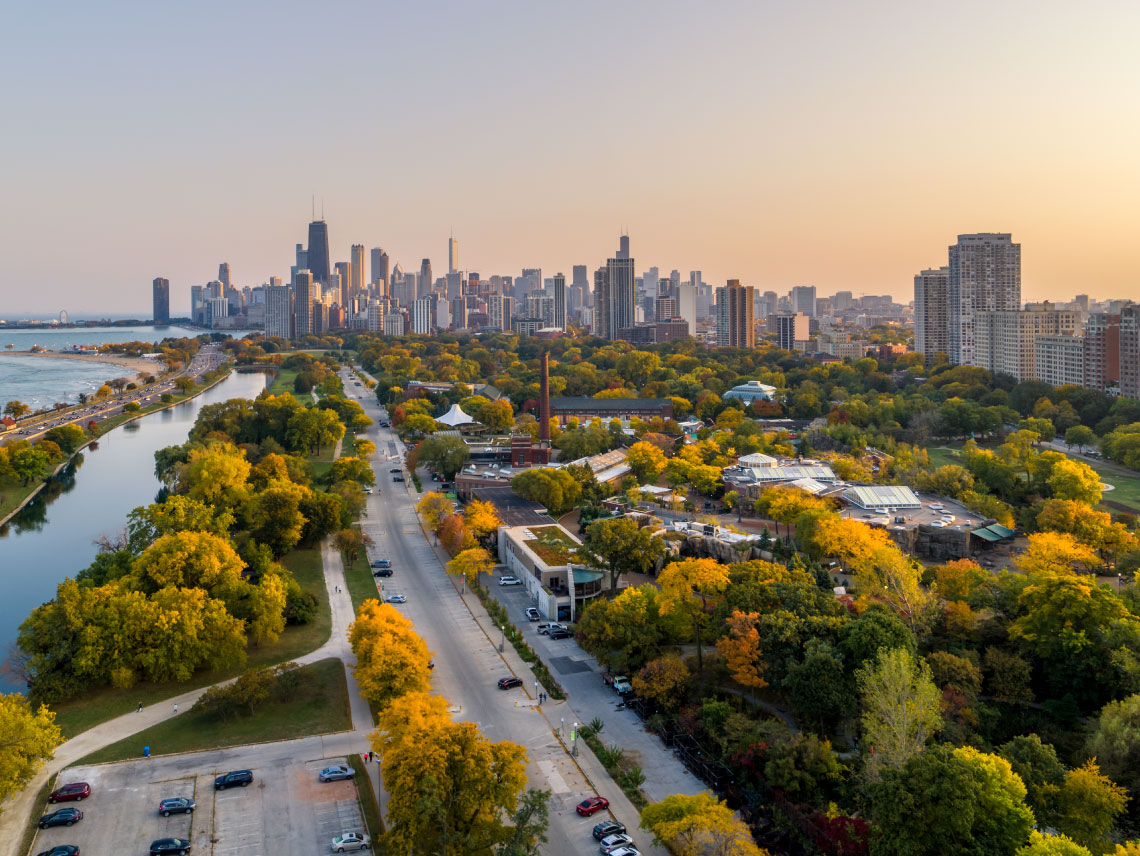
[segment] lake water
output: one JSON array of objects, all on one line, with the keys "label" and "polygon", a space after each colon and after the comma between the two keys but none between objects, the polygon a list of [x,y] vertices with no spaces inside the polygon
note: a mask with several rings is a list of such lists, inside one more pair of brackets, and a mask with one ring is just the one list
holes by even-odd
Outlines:
[{"label": "lake water", "polygon": [[[98,440],[98,448],[85,450],[75,461],[79,463],[55,479],[16,517],[0,529],[0,655],[6,657],[17,637],[18,627],[34,608],[54,597],[57,584],[90,564],[97,550],[92,542],[102,534],[117,534],[126,524],[126,514],[137,506],[152,503],[161,486],[154,474],[154,451],[184,442],[201,406],[239,397],[252,399],[266,387],[264,374],[236,374],[194,399],[120,427]],[[0,693],[24,690],[0,674]]]},{"label": "lake water", "polygon": [[[58,402],[76,403],[80,393],[91,393],[107,380],[129,374],[127,370],[112,364],[34,357],[0,356],[0,409],[9,401],[16,400],[37,409],[50,406]],[[142,341],[156,343],[166,338],[193,338],[204,331],[175,326],[133,326],[129,327],[94,327],[55,329],[0,329],[0,350],[6,350],[10,343],[15,351],[26,351],[37,345],[51,351],[70,350],[74,347],[90,347],[111,343]],[[232,331],[232,335],[241,336],[249,331]]]}]

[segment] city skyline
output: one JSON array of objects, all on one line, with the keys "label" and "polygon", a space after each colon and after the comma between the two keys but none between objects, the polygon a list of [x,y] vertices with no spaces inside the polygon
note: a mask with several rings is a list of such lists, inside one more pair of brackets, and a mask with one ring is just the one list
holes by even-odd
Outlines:
[{"label": "city skyline", "polygon": [[[462,267],[484,274],[604,265],[615,230],[635,235],[640,262],[783,293],[796,285],[907,298],[915,272],[938,264],[957,233],[1007,232],[1024,244],[1023,299],[1056,301],[1078,291],[1100,297],[1133,293],[1140,255],[1130,234],[1132,188],[1140,182],[1135,149],[1140,123],[1127,109],[1140,69],[1130,38],[1140,13],[1133,3],[957,5],[953,16],[897,2],[852,9],[808,3],[786,8],[728,2],[681,9],[645,3],[537,7],[507,2],[492,11],[456,3],[379,9],[356,3],[312,17],[311,8],[285,3],[269,15],[227,7],[222,28],[210,4],[190,10],[76,9],[61,17],[31,5],[13,11],[0,67],[21,84],[5,92],[6,114],[27,133],[5,137],[7,203],[0,219],[11,260],[1,285],[7,311],[132,312],[146,307],[143,285],[159,275],[172,281],[174,315],[185,314],[186,287],[210,281],[214,259],[229,259],[239,286],[286,275],[314,194],[323,199],[332,260],[348,260],[352,243],[381,247],[410,270],[426,257],[443,271],[448,233],[463,244]],[[380,92],[385,109],[366,112],[352,134],[326,134],[311,105],[329,120],[355,114]],[[313,63],[281,63],[322,43],[338,45]],[[422,63],[420,33],[431,33],[433,62]],[[398,127],[434,127],[432,134],[399,134]],[[387,33],[384,52],[371,50],[375,32]],[[597,129],[624,125],[613,143]],[[37,62],[49,48],[59,62]]]}]

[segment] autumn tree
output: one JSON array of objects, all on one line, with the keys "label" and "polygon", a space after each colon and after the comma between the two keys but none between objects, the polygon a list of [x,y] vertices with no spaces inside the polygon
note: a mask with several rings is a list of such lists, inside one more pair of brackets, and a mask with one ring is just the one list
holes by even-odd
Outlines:
[{"label": "autumn tree", "polygon": [[1097,853],[1106,852],[1111,845],[1109,834],[1124,810],[1128,799],[1128,791],[1102,774],[1095,759],[1090,759],[1081,766],[1067,772],[1056,796],[1055,828],[1078,843]]},{"label": "autumn tree", "polygon": [[477,541],[482,541],[495,533],[502,524],[495,507],[492,503],[483,500],[473,499],[465,507],[463,517],[467,529]]},{"label": "autumn tree", "polygon": [[252,642],[257,645],[264,641],[271,643],[277,642],[286,625],[287,587],[285,582],[278,574],[265,574],[254,588],[249,599],[248,633]]},{"label": "autumn tree", "polygon": [[667,711],[676,709],[684,700],[690,673],[679,657],[667,656],[650,661],[633,676],[631,683],[638,697],[650,699]]},{"label": "autumn tree", "polygon": [[412,623],[393,607],[370,598],[360,606],[356,620],[349,626],[348,637],[357,662],[353,670],[362,696],[378,709],[383,709],[395,699],[408,693],[427,692],[430,688],[430,652],[420,636],[415,632]]},{"label": "autumn tree", "polygon": [[1028,576],[1068,573],[1075,569],[1088,570],[1098,565],[1098,558],[1093,550],[1077,541],[1072,535],[1056,532],[1040,532],[1029,535],[1027,548],[1014,560],[1017,568]]},{"label": "autumn tree", "polygon": [[331,465],[324,479],[324,483],[333,484],[338,482],[351,481],[361,485],[371,486],[375,484],[375,477],[372,467],[362,457],[346,456],[336,459]]},{"label": "autumn tree", "polygon": [[927,740],[942,729],[941,696],[932,679],[929,666],[904,648],[880,650],[874,662],[855,673],[860,692],[862,713],[861,720],[865,741],[874,750],[867,767],[874,777],[883,768],[898,768],[924,749]]},{"label": "autumn tree", "polygon": [[633,444],[628,450],[626,462],[639,483],[643,485],[653,483],[664,468],[667,460],[660,448],[648,442],[642,441]]},{"label": "autumn tree", "polygon": [[611,592],[617,592],[621,575],[630,572],[647,573],[665,553],[664,542],[653,537],[648,529],[639,528],[635,521],[624,517],[596,521],[587,528],[586,537],[579,552],[586,555],[596,566],[609,569]]},{"label": "autumn tree", "polygon": [[270,547],[275,557],[280,557],[292,550],[302,539],[306,519],[301,510],[302,504],[310,492],[310,488],[285,480],[274,480],[263,490],[253,495],[245,507],[245,518],[251,532],[258,541]]},{"label": "autumn tree", "polygon": [[467,549],[460,552],[446,564],[446,569],[449,574],[459,577],[463,580],[465,585],[469,584],[474,588],[478,586],[480,574],[491,575],[495,562],[490,553],[485,549],[476,547]]},{"label": "autumn tree", "polygon": [[[1035,830],[1031,832],[1029,843],[1015,850],[1015,856],[1094,856],[1087,848],[1078,844],[1063,834],[1053,834],[1045,835]],[[1124,851],[1122,847],[1117,852],[1118,856],[1132,855],[1128,851]],[[1140,848],[1135,852],[1140,853]]]},{"label": "autumn tree", "polygon": [[453,513],[454,503],[443,494],[438,492],[429,492],[422,497],[416,505],[416,510],[430,530],[437,533],[445,518]]},{"label": "autumn tree", "polygon": [[462,515],[453,513],[444,519],[437,534],[441,545],[450,555],[454,556],[465,550],[476,546],[476,541],[467,529]]},{"label": "autumn tree", "polygon": [[1048,486],[1053,498],[1078,501],[1093,506],[1101,501],[1103,490],[1100,477],[1089,465],[1067,458],[1054,463],[1047,481]]},{"label": "autumn tree", "polygon": [[451,435],[436,435],[424,439],[419,445],[417,452],[418,461],[443,475],[446,480],[451,480],[466,464],[470,457],[470,450],[465,442],[459,437]]},{"label": "autumn tree", "polygon": [[191,449],[185,467],[178,470],[177,491],[203,503],[220,509],[225,508],[234,509],[243,505],[248,496],[248,483],[251,467],[243,452],[232,445],[220,444],[209,448]]},{"label": "autumn tree", "polygon": [[759,613],[734,610],[726,620],[728,633],[716,642],[717,648],[724,657],[733,679],[743,686],[758,689],[765,687],[768,683],[762,676],[766,668],[756,625]]},{"label": "autumn tree", "polygon": [[62,734],[55,720],[55,714],[44,705],[34,705],[21,693],[0,694],[0,802],[20,791],[32,778],[46,760],[52,757],[55,750],[62,741]]},{"label": "autumn tree", "polygon": [[528,788],[519,799],[518,806],[511,817],[512,825],[509,830],[507,838],[498,852],[498,856],[540,856],[540,846],[548,841],[546,834],[549,822],[549,803],[551,792]]},{"label": "autumn tree", "polygon": [[663,592],[662,607],[666,612],[677,611],[689,617],[692,623],[698,656],[698,669],[703,671],[703,659],[701,633],[708,621],[709,599],[721,595],[729,584],[729,568],[714,559],[688,559],[668,564],[658,577],[658,584]]},{"label": "autumn tree", "polygon": [[662,593],[656,585],[647,583],[641,586],[624,588],[613,600],[597,599],[589,604],[579,618],[576,628],[580,644],[602,664],[615,671],[635,671],[659,654],[662,644],[676,637],[682,619],[677,613],[661,614]]},{"label": "autumn tree", "polygon": [[573,508],[581,495],[582,485],[565,469],[542,468],[533,468],[522,471],[512,479],[511,486],[520,496],[542,504],[553,515],[558,516]]},{"label": "autumn tree", "polygon": [[132,553],[138,554],[161,536],[187,530],[205,532],[225,538],[234,523],[234,514],[227,509],[217,510],[204,503],[186,496],[170,495],[163,502],[134,508],[128,515],[128,546]]},{"label": "autumn tree", "polygon": [[672,795],[659,802],[649,804],[642,810],[640,826],[651,833],[657,846],[666,846],[679,856],[704,856],[708,854],[722,854],[726,856],[766,856],[767,852],[756,846],[748,828],[725,803],[707,791],[695,795],[679,794]]},{"label": "autumn tree", "polygon": [[135,588],[146,593],[152,593],[167,587],[202,589],[231,603],[244,592],[247,584],[241,579],[245,564],[227,540],[206,532],[181,531],[162,536],[141,553],[132,565],[132,583]]},{"label": "autumn tree", "polygon": [[372,539],[358,527],[348,527],[335,533],[333,537],[334,546],[342,555],[346,564],[353,565],[366,547],[372,544]]}]

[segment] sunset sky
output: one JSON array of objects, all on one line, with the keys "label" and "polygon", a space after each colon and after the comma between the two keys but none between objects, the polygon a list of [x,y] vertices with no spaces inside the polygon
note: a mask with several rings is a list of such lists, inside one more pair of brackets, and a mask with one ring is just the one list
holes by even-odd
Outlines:
[{"label": "sunset sky", "polygon": [[910,299],[916,271],[946,263],[946,248],[960,232],[1006,231],[1023,245],[1023,298],[1140,297],[1140,2],[1078,2],[649,2],[288,2],[115,3],[8,4],[0,31],[2,205],[0,209],[0,315],[58,310],[150,313],[150,279],[169,277],[174,314],[187,313],[189,286],[214,279],[219,261],[229,261],[238,286],[288,274],[295,243],[305,240],[312,193],[324,201],[334,261],[348,259],[350,243],[383,247],[408,270],[428,256],[444,272],[449,229],[459,238],[461,266],[488,276],[540,265],[548,273],[604,263],[628,229],[637,268],[698,269],[715,285],[730,277],[782,293],[797,284]]}]

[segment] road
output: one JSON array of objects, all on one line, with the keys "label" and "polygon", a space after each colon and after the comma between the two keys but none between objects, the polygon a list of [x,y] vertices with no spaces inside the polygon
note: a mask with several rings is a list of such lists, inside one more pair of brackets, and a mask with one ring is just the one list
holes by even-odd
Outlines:
[{"label": "road", "polygon": [[187,366],[181,371],[145,387],[120,393],[103,400],[81,407],[39,417],[20,428],[0,435],[0,443],[21,439],[35,439],[54,427],[75,423],[83,427],[92,422],[98,423],[121,413],[125,404],[136,401],[141,408],[158,401],[164,393],[175,391],[175,378],[185,376],[197,379],[203,374],[221,365],[225,359],[225,354],[218,343],[203,345]]}]

